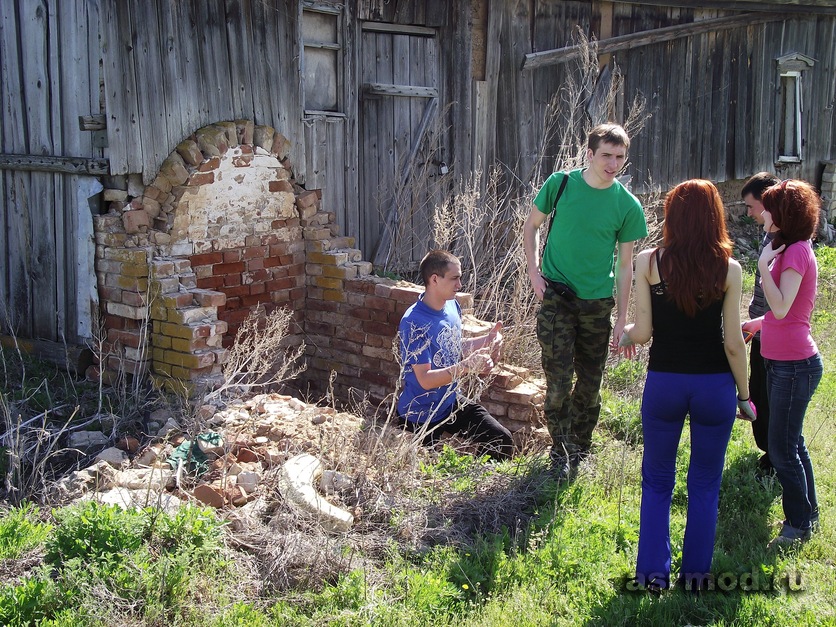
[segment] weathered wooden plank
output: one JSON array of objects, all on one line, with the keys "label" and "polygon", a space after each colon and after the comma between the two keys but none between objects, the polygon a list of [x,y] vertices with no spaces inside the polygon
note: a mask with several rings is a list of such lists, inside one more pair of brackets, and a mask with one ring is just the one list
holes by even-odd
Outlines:
[{"label": "weathered wooden plank", "polygon": [[361,29],[365,32],[394,33],[407,35],[424,36],[429,36],[431,37],[436,35],[436,29],[427,27],[400,24],[373,22],[364,22]]},{"label": "weathered wooden plank", "polygon": [[[778,0],[774,1],[754,0],[688,0],[676,2],[681,7],[699,9],[713,8],[725,11],[764,11],[768,12],[781,11],[788,11],[826,15],[836,14],[836,9],[833,5],[832,0]],[[669,0],[611,0],[616,4],[660,6],[666,7],[672,4]]]},{"label": "weathered wooden plank", "polygon": [[108,118],[108,151],[112,174],[136,173],[141,171],[143,151],[139,123],[136,76],[133,63],[134,45],[131,39],[130,6],[117,0],[101,0],[102,14],[103,49],[106,96],[106,110]]},{"label": "weathered wooden plank", "polygon": [[109,170],[109,162],[105,159],[93,159],[81,157],[29,155],[0,154],[0,169],[40,172],[57,172],[77,174],[107,175]]},{"label": "weathered wooden plank", "polygon": [[226,0],[226,30],[229,42],[230,72],[230,92],[233,110],[237,118],[253,119],[254,115],[253,95],[257,84],[253,81],[252,73],[254,61],[251,55],[253,51],[253,41],[251,27],[250,0]]},{"label": "weathered wooden plank", "polygon": [[175,75],[180,83],[180,111],[173,113],[178,116],[181,132],[180,141],[210,121],[209,106],[206,95],[203,90],[203,73],[201,51],[202,43],[199,36],[191,3],[179,0],[167,0],[167,11],[163,13],[164,25],[170,13],[171,19],[172,44],[177,48],[176,54],[166,59],[169,66],[175,65]]},{"label": "weathered wooden plank", "polygon": [[[155,89],[151,86],[157,84],[166,64],[163,63],[158,36],[156,2],[131,3],[131,37],[134,43],[132,53],[134,69],[138,78],[138,112],[142,142],[142,160],[141,169],[135,172],[142,172],[144,184],[148,184],[154,179],[163,160],[169,155],[176,145],[175,140],[168,137],[167,107],[175,105],[173,101],[168,101],[168,93],[160,89]],[[147,24],[155,24],[155,28],[148,28]]]},{"label": "weathered wooden plank", "polygon": [[326,210],[334,212],[336,223],[344,229],[346,223],[345,174],[346,159],[345,154],[345,118],[329,118],[325,125],[326,136],[325,141],[328,148],[328,159],[324,175],[323,198],[327,198]]},{"label": "weathered wooden plank", "polygon": [[62,342],[56,342],[25,338],[23,337],[0,334],[0,345],[7,349],[18,350],[25,354],[33,356],[75,373],[83,375],[87,367],[93,364],[93,353],[88,347],[67,345]]},{"label": "weathered wooden plank", "polygon": [[[28,191],[28,234],[30,239],[31,273],[29,277],[32,298],[30,302],[33,337],[51,340],[56,340],[57,289],[55,273],[56,261],[55,230],[54,216],[52,210],[55,200],[53,195],[54,183],[52,175],[36,172],[31,175]],[[27,112],[25,125],[28,141],[28,152],[38,155],[53,155],[52,122],[52,112],[50,106],[50,52],[48,7],[44,0],[40,0],[25,7],[21,7],[20,18],[23,70],[23,89]]]},{"label": "weathered wooden plank", "polygon": [[[5,210],[5,222],[2,229],[5,255],[2,259],[4,266],[0,281],[3,299],[0,305],[0,328],[25,336],[31,336],[32,323],[30,315],[31,298],[29,282],[31,259],[28,243],[28,187],[31,174],[19,172],[3,172],[3,195],[0,199]],[[19,55],[21,31],[16,17],[14,4],[3,1],[0,5],[0,79],[3,114],[0,118],[2,128],[3,150],[25,152],[27,148],[24,130],[25,109],[24,92],[20,89],[22,64]]]},{"label": "weathered wooden plank", "polygon": [[78,126],[80,131],[92,131],[105,130],[107,127],[107,120],[105,114],[98,114],[94,115],[78,115]]},{"label": "weathered wooden plank", "polygon": [[[745,14],[738,16],[715,18],[692,23],[665,27],[615,37],[598,42],[598,53],[602,54],[631,49],[684,37],[741,27],[753,23],[761,23],[786,19],[786,14]],[[567,62],[581,53],[580,46],[570,46],[553,50],[524,54],[522,69],[527,70]]]},{"label": "weathered wooden plank", "polygon": [[369,95],[394,96],[401,96],[409,98],[417,97],[430,98],[438,98],[438,90],[434,88],[399,84],[387,84],[374,82],[376,83],[365,83],[363,86],[363,92]]},{"label": "weathered wooden plank", "polygon": [[[360,157],[363,182],[361,192],[362,196],[360,209],[358,234],[360,247],[367,257],[371,256],[374,244],[370,235],[372,228],[370,223],[374,220],[374,215],[378,212],[376,200],[379,183],[378,171],[379,127],[378,113],[381,99],[363,94],[361,102]],[[371,33],[362,33],[362,54],[359,69],[359,78],[362,83],[371,82],[377,79],[376,60],[376,39],[382,35]]]},{"label": "weathered wooden plank", "polygon": [[346,118],[340,126],[344,135],[345,147],[343,157],[343,180],[345,216],[342,226],[346,234],[356,237],[358,232],[357,225],[359,218],[359,182],[361,170],[358,166],[359,144],[359,92],[358,87],[359,83],[360,31],[356,14],[356,4],[350,2],[345,9],[345,17],[347,25],[344,42],[346,64],[344,76],[344,97]]},{"label": "weathered wooden plank", "polygon": [[[413,231],[409,226],[409,217],[414,200],[408,176],[398,176],[393,182],[394,204],[394,247],[396,251],[411,251],[413,245],[412,238]],[[400,172],[406,165],[413,137],[410,116],[410,102],[403,98],[392,98],[393,110],[393,161],[396,172]],[[392,54],[394,83],[410,83],[410,72],[409,35],[393,35],[393,49]]]},{"label": "weathered wooden plank", "polygon": [[253,2],[249,9],[249,21],[245,28],[251,43],[253,58],[251,62],[250,73],[252,83],[253,119],[256,124],[272,126],[287,136],[289,129],[283,128],[273,109],[271,92],[279,91],[274,87],[274,80],[278,73],[278,49],[281,43],[278,37],[275,8],[264,2]]}]

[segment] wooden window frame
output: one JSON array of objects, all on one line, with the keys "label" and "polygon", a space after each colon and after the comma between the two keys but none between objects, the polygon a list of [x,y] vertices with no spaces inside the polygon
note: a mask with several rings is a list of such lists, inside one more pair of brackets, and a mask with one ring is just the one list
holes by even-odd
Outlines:
[{"label": "wooden window frame", "polygon": [[[778,128],[783,130],[783,137],[779,137],[779,147],[778,162],[785,163],[798,163],[803,160],[802,121],[803,104],[801,87],[802,75],[801,71],[792,70],[790,71],[782,71],[779,76],[780,83],[779,88],[779,109],[780,123]],[[794,91],[793,97],[794,111],[787,111],[788,93],[790,89]],[[788,135],[790,143],[794,140],[792,148],[795,154],[788,154]],[[791,126],[793,130],[790,137],[787,128]],[[790,82],[786,79],[795,79]]]},{"label": "wooden window frame", "polygon": [[[301,52],[300,58],[301,104],[305,118],[318,118],[327,117],[342,118],[346,117],[343,91],[344,83],[344,38],[343,34],[344,22],[344,6],[342,2],[307,1],[302,3],[300,9],[299,48]],[[305,58],[307,49],[331,50],[336,52],[335,83],[335,89],[336,101],[334,110],[323,110],[309,108],[305,82]],[[316,13],[331,16],[335,19],[335,33],[336,41],[332,42],[305,40],[302,24],[306,13]]]}]

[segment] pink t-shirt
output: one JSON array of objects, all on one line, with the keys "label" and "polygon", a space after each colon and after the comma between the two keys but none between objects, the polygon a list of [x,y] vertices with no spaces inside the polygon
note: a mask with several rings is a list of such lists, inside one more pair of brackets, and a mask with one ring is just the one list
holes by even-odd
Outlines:
[{"label": "pink t-shirt", "polygon": [[800,288],[786,316],[778,321],[770,310],[765,314],[761,332],[761,354],[768,359],[784,361],[790,361],[806,359],[816,354],[818,350],[811,334],[810,318],[815,302],[817,283],[817,265],[810,240],[794,243],[777,256],[769,272],[780,288],[780,276],[783,271],[792,268],[802,276]]}]

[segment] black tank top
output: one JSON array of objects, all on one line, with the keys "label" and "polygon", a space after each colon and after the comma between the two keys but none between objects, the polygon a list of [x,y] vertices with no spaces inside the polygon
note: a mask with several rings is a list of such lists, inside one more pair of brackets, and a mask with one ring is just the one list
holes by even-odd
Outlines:
[{"label": "black tank top", "polygon": [[659,249],[654,252],[661,282],[650,286],[653,326],[652,343],[650,348],[648,370],[666,372],[693,374],[708,374],[731,371],[723,345],[722,318],[723,301],[720,299],[697,311],[695,317],[691,318],[679,309],[674,302],[667,297],[659,260]]}]

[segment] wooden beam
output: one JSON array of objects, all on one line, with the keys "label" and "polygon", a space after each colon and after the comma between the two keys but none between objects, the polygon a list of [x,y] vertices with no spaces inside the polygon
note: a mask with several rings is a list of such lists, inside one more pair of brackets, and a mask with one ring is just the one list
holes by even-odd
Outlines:
[{"label": "wooden beam", "polygon": [[79,124],[79,129],[82,131],[92,131],[105,130],[107,127],[107,119],[105,114],[99,114],[101,115],[78,116]]},{"label": "wooden beam", "polygon": [[833,0],[712,0],[688,1],[674,2],[670,0],[611,0],[620,4],[633,4],[683,8],[706,9],[717,9],[729,11],[795,12],[794,13],[834,15],[836,11]]},{"label": "wooden beam", "polygon": [[[715,32],[745,27],[758,23],[784,20],[791,16],[786,14],[746,13],[740,15],[710,19],[686,24],[676,25],[609,38],[598,42],[597,51],[598,55],[606,54],[626,49],[630,49],[709,32]],[[521,69],[526,70],[563,63],[573,59],[581,54],[582,46],[575,45],[562,48],[526,54]]]},{"label": "wooden beam", "polygon": [[66,345],[61,343],[41,340],[24,339],[0,334],[0,345],[5,349],[13,351],[19,350],[22,354],[30,355],[80,375],[84,374],[87,368],[94,363],[94,356],[90,348],[83,346]]},{"label": "wooden beam", "polygon": [[368,32],[375,32],[424,36],[432,37],[436,35],[436,29],[428,27],[375,22],[364,22],[362,26],[362,30]]},{"label": "wooden beam", "polygon": [[415,86],[376,83],[363,83],[363,93],[369,95],[381,95],[398,96],[413,97],[438,98],[438,90],[435,88]]},{"label": "wooden beam", "polygon": [[79,157],[65,157],[59,156],[0,154],[0,169],[47,172],[58,172],[75,174],[104,175],[109,175],[109,161],[105,159],[95,159]]}]

